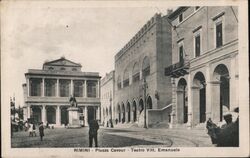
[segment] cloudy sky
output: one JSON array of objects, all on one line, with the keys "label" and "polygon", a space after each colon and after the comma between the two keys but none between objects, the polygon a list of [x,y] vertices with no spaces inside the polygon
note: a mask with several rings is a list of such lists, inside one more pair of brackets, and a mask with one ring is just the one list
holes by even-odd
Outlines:
[{"label": "cloudy sky", "polygon": [[2,11],[2,39],[1,43],[2,47],[1,63],[2,69],[2,87],[4,98],[9,98],[15,94],[17,104],[23,105],[23,96],[22,85],[25,81],[24,73],[31,69],[41,69],[43,64],[47,60],[54,60],[63,56],[68,59],[82,64],[82,71],[89,71],[100,72],[101,77],[102,76],[114,69],[114,56],[139,30],[155,13],[161,13],[165,15],[168,8],[174,7],[164,3],[155,3],[151,4],[143,3],[136,4],[132,3],[94,3],[77,2],[73,3],[65,2],[54,2],[46,3],[41,1],[34,3],[16,2],[6,4]]}]

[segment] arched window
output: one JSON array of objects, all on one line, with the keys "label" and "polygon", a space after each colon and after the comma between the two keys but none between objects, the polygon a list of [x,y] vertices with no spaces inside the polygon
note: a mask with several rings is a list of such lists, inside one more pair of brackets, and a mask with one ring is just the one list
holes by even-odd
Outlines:
[{"label": "arched window", "polygon": [[123,79],[123,87],[125,87],[129,86],[129,73],[127,67],[124,72]]},{"label": "arched window", "polygon": [[63,67],[59,69],[63,71],[65,70],[67,70]]},{"label": "arched window", "polygon": [[136,61],[136,63],[134,65],[132,73],[133,75],[133,82],[139,81],[140,79],[139,65]]},{"label": "arched window", "polygon": [[121,89],[121,78],[122,77],[118,76],[117,81],[117,85],[118,89]]},{"label": "arched window", "polygon": [[47,68],[50,70],[54,70],[54,68],[52,67]]},{"label": "arched window", "polygon": [[149,57],[146,56],[143,61],[142,68],[144,78],[145,77],[149,75],[150,75],[150,62]]}]

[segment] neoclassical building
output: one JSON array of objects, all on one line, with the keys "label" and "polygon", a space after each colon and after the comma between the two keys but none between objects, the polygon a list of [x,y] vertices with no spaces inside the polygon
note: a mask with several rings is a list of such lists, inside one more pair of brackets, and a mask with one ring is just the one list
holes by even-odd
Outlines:
[{"label": "neoclassical building", "polygon": [[109,73],[106,74],[101,80],[101,122],[105,124],[106,126],[107,120],[108,122],[111,118],[114,122],[115,118],[115,108],[114,103],[115,85],[115,72],[114,70]]},{"label": "neoclassical building", "polygon": [[[142,125],[144,121],[144,108],[147,104],[146,117],[146,122],[149,127],[157,122],[168,121],[169,114],[171,110],[167,106],[171,103],[172,99],[171,78],[164,75],[164,69],[172,64],[171,27],[170,23],[167,20],[167,15],[163,16],[160,14],[155,14],[129,41],[115,56],[115,98],[114,103],[115,119],[119,119],[119,123],[127,123],[136,122]],[[146,86],[144,85],[143,80],[146,79]],[[146,94],[144,95],[144,87],[146,87]]]},{"label": "neoclassical building", "polygon": [[29,69],[27,73],[25,73],[26,81],[23,85],[25,106],[24,109],[24,120],[27,120],[31,118],[36,122],[42,122],[51,124],[55,126],[59,126],[64,125],[68,123],[68,113],[67,109],[70,105],[69,100],[70,96],[74,96],[80,109],[80,119],[84,125],[88,125],[88,121],[92,119],[100,119],[100,78],[99,73],[93,72],[81,72],[81,65],[73,62],[62,57],[62,58],[48,62],[45,62],[42,69]]},{"label": "neoclassical building", "polygon": [[173,65],[166,67],[165,72],[166,76],[170,76],[172,79],[173,100],[172,102],[171,125],[183,125],[189,127],[193,127],[204,122],[210,118],[215,122],[219,122],[223,120],[223,112],[230,110],[238,106],[238,80],[239,76],[238,69],[238,19],[237,15],[238,11],[237,7],[228,6],[212,7],[180,7],[168,16],[173,26],[172,31],[172,59]]}]

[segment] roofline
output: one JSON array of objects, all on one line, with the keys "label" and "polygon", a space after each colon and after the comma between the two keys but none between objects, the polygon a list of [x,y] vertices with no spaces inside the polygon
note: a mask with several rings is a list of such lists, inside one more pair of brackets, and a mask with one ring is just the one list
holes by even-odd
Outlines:
[{"label": "roofline", "polygon": [[168,16],[169,19],[173,19],[175,17],[181,12],[189,8],[190,7],[179,7],[169,15]]},{"label": "roofline", "polygon": [[[54,62],[59,61],[63,59],[68,61],[81,67],[82,67],[82,65],[74,62],[65,58],[61,58],[59,59],[54,60],[47,62],[46,62],[42,65],[46,65]],[[55,65],[58,66],[60,65]],[[76,67],[76,66],[75,65],[75,67]]]},{"label": "roofline", "polygon": [[36,76],[42,76],[40,75],[45,76],[58,76],[73,77],[83,77],[96,78],[100,78],[102,77],[98,75],[98,76],[84,75],[72,75],[58,74],[49,74],[35,73],[25,73],[25,76],[29,75]]}]

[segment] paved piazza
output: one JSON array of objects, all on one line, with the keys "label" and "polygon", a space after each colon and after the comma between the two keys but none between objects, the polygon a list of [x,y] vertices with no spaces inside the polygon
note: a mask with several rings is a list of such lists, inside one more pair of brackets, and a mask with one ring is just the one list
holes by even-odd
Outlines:
[{"label": "paved piazza", "polygon": [[[103,128],[101,127],[98,133],[98,146],[101,147],[164,147],[187,147],[208,146],[206,147],[212,146],[211,142],[209,138],[204,130],[186,130],[180,129],[176,130],[162,129],[154,129],[132,128]],[[51,147],[88,147],[88,127],[83,127],[85,128],[73,129],[58,128],[56,129],[45,129],[45,136],[43,141],[41,141],[37,130],[37,137],[29,137],[27,132],[15,132],[11,143],[13,148],[17,148],[22,147],[22,148]]]}]

